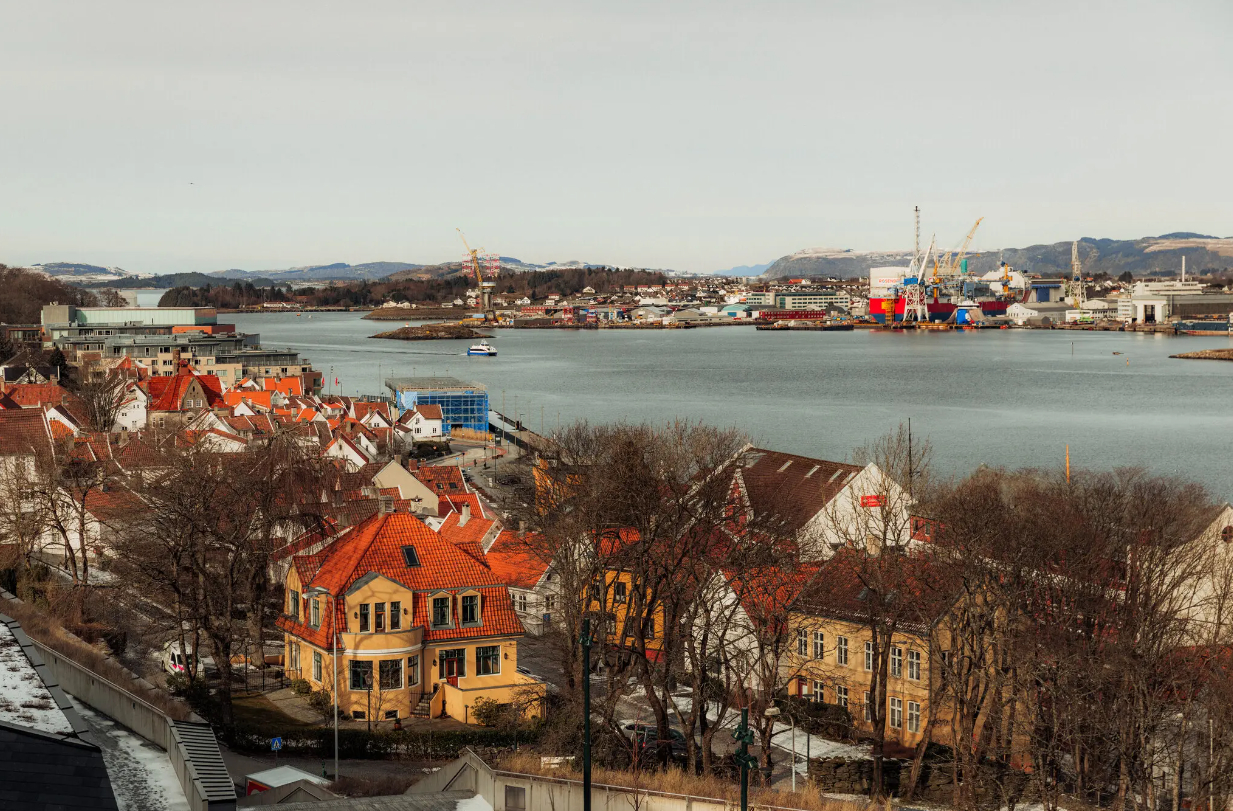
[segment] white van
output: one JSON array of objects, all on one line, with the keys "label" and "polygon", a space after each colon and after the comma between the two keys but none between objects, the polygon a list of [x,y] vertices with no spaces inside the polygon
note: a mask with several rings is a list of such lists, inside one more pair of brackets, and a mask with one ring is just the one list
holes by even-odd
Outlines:
[{"label": "white van", "polygon": [[193,652],[191,644],[185,643],[188,649],[186,653],[178,640],[172,640],[165,644],[161,662],[163,671],[169,673],[182,675],[186,673]]}]

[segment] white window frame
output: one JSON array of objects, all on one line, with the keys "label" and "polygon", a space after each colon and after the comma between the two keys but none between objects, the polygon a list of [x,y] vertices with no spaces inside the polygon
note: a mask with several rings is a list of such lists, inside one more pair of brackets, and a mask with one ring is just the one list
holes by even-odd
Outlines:
[{"label": "white window frame", "polygon": [[901,729],[903,721],[903,699],[896,697],[890,697],[888,700],[888,726],[893,729]]},{"label": "white window frame", "polygon": [[836,641],[836,665],[847,666],[849,662],[848,653],[848,638],[845,636],[837,636]]},{"label": "white window frame", "polygon": [[319,683],[322,683],[323,656],[319,651],[313,651],[313,663],[312,668],[313,676],[313,680]]},{"label": "white window frame", "polygon": [[812,680],[812,686],[811,701],[820,702],[824,701],[825,691],[824,681],[820,680]]},{"label": "white window frame", "polygon": [[804,628],[797,628],[797,654],[800,656],[808,656],[808,631]]},{"label": "white window frame", "polygon": [[921,703],[914,701],[907,701],[907,728],[909,732],[917,733],[920,732],[921,722]]},{"label": "white window frame", "polygon": [[864,667],[865,671],[871,672],[873,670],[874,654],[874,647],[872,641],[865,641],[865,656]]},{"label": "white window frame", "polygon": [[872,722],[872,713],[871,709],[872,701],[872,696],[870,691],[864,691],[863,715],[866,722]]},{"label": "white window frame", "polygon": [[823,660],[825,651],[825,634],[821,631],[815,631],[813,634],[813,660]]},{"label": "white window frame", "polygon": [[890,650],[890,676],[898,678],[901,678],[903,674],[903,651],[902,647],[896,646],[892,646]]},{"label": "white window frame", "polygon": [[908,677],[910,680],[919,681],[921,678],[921,654],[919,650],[910,649],[907,653]]},{"label": "white window frame", "polygon": [[847,709],[849,700],[848,695],[848,688],[844,685],[837,685],[834,689],[836,698],[835,703],[842,708]]}]

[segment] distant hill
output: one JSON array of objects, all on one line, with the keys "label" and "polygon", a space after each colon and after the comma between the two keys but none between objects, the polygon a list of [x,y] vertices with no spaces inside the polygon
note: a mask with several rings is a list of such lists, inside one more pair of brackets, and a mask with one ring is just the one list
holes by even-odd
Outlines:
[{"label": "distant hill", "polygon": [[32,270],[38,271],[71,284],[89,285],[134,278],[138,275],[117,267],[105,267],[82,263],[62,262],[51,262],[31,266]]},{"label": "distant hill", "polygon": [[380,279],[397,272],[416,269],[424,266],[419,264],[400,262],[388,262],[383,261],[353,265],[341,262],[323,265],[296,267],[280,270],[249,271],[237,269],[212,272],[211,276],[232,279],[253,280],[258,278],[271,279],[279,281],[310,281]]},{"label": "distant hill", "polygon": [[710,275],[727,277],[731,276],[735,277],[740,276],[759,276],[769,269],[773,263],[764,263],[762,264],[737,266],[723,270],[714,271]]},{"label": "distant hill", "polygon": [[[142,277],[131,277],[110,281],[96,281],[83,285],[91,287],[103,287],[121,289],[158,289],[184,287],[227,286],[236,280],[195,272]],[[256,277],[244,277],[244,281],[259,287],[275,284],[275,280]],[[278,281],[285,284],[285,280]]]},{"label": "distant hill", "polygon": [[[1107,273],[1116,277],[1127,271],[1137,276],[1174,274],[1180,270],[1182,255],[1186,257],[1188,273],[1233,270],[1233,238],[1219,238],[1185,232],[1177,232],[1160,236],[1131,240],[1086,238],[1079,239],[1079,255],[1085,274]],[[824,277],[852,278],[866,275],[871,267],[892,266],[907,266],[911,260],[911,251],[858,252],[841,249],[814,248],[805,250],[780,258],[763,273],[763,278]],[[1068,241],[997,250],[987,250],[969,258],[969,271],[976,273],[984,273],[997,268],[1000,259],[1020,271],[1054,277],[1070,270],[1072,243]]]}]

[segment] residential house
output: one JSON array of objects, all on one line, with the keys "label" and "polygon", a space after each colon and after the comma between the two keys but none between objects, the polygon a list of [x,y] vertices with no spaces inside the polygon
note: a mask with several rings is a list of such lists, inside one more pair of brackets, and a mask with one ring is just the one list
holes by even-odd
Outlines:
[{"label": "residential house", "polygon": [[287,576],[285,612],[276,622],[285,634],[288,672],[309,682],[314,689],[334,690],[334,649],[337,644],[338,700],[341,710],[355,719],[390,720],[417,714],[471,721],[470,709],[479,698],[520,705],[527,714],[539,715],[544,684],[517,671],[518,640],[524,633],[504,583],[478,559],[436,533],[412,514],[397,512],[377,514],[312,554],[293,556]]},{"label": "residential house", "polygon": [[141,431],[147,427],[150,396],[135,380],[126,384],[121,404],[117,412],[112,431],[117,433]]},{"label": "residential house", "polygon": [[408,429],[413,442],[434,441],[449,436],[449,425],[444,422],[440,405],[434,404],[417,404],[398,419],[398,423]]},{"label": "residential house", "polygon": [[438,494],[396,461],[390,461],[372,477],[372,483],[382,490],[396,489],[400,499],[414,503],[416,507],[411,511],[425,515],[438,516]]},{"label": "residential house", "polygon": [[554,613],[558,610],[561,598],[560,583],[534,536],[526,536],[510,530],[500,532],[488,548],[485,556],[490,569],[508,586],[514,607],[525,629],[531,634],[541,635],[552,626]]},{"label": "residential house", "polygon": [[374,458],[350,437],[340,433],[330,440],[322,452],[323,457],[338,459],[342,461],[348,471],[353,472],[372,462]]},{"label": "residential house", "polygon": [[143,383],[149,396],[148,411],[148,423],[156,429],[176,429],[184,425],[202,410],[225,406],[221,383],[217,375],[196,373],[185,362],[181,362],[175,375],[149,377]]}]

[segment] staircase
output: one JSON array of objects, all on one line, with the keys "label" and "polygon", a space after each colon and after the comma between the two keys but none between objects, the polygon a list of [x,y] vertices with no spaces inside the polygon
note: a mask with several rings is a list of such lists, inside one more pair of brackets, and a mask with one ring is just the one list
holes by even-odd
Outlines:
[{"label": "staircase", "polygon": [[411,716],[418,718],[429,718],[431,711],[431,694],[424,694],[418,704],[411,710]]}]

